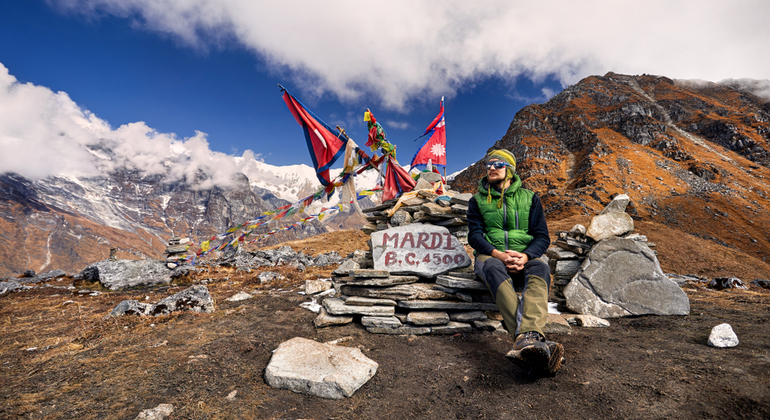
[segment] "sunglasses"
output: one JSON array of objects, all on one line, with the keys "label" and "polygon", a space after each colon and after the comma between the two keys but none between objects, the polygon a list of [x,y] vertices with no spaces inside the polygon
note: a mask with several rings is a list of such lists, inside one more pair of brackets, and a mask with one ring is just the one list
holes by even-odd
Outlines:
[{"label": "sunglasses", "polygon": [[494,168],[495,169],[501,169],[507,166],[511,166],[511,165],[505,162],[501,161],[493,161],[486,164],[487,168],[490,169]]}]

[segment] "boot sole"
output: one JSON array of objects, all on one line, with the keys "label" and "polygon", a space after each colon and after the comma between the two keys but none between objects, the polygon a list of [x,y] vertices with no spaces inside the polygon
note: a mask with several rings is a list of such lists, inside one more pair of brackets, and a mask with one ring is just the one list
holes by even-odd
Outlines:
[{"label": "boot sole", "polygon": [[520,350],[513,350],[506,354],[506,357],[518,366],[525,369],[529,369],[533,371],[542,371],[548,369],[550,357],[550,352],[548,347],[543,343],[538,343],[525,347]]},{"label": "boot sole", "polygon": [[550,342],[548,346],[551,354],[549,359],[547,368],[548,372],[552,375],[556,373],[563,366],[564,358],[564,348],[562,344]]}]

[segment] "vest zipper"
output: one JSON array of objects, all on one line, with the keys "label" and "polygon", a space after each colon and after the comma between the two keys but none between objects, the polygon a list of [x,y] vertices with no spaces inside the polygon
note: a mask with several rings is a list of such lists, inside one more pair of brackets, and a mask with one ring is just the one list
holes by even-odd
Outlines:
[{"label": "vest zipper", "polygon": [[515,229],[518,230],[519,230],[519,214],[517,210],[515,213]]},{"label": "vest zipper", "polygon": [[503,225],[505,244],[505,250],[506,252],[509,248],[508,238],[507,217],[507,204],[505,198],[501,192],[501,199],[503,202]]}]

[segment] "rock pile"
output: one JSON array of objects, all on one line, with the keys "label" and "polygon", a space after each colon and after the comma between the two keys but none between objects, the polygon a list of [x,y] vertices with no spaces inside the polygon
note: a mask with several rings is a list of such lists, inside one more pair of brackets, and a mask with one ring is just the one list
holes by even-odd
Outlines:
[{"label": "rock pile", "polygon": [[[650,250],[646,237],[633,233],[633,220],[624,212],[629,200],[627,195],[619,195],[597,216],[593,218],[583,237],[581,227],[577,226],[567,233],[559,233],[555,249],[549,251],[549,257],[554,257],[549,263],[552,268],[555,280],[561,283],[565,306],[571,311],[582,314],[589,314],[604,318],[651,314],[662,315],[685,315],[689,313],[689,301],[686,295],[675,282],[669,279],[662,271],[654,251]],[[564,284],[574,268],[578,267],[573,276]],[[587,250],[586,244],[593,245]]]},{"label": "rock pile", "polygon": [[306,283],[306,291],[319,293],[318,299],[322,299],[315,325],[321,327],[359,322],[371,333],[399,335],[452,334],[471,331],[475,329],[504,331],[500,321],[490,319],[485,311],[497,311],[497,307],[483,283],[477,280],[466,248],[468,231],[466,213],[471,195],[447,191],[442,195],[435,193],[440,179],[437,174],[425,172],[421,174],[415,190],[382,205],[364,210],[370,215],[364,231],[371,236],[369,251],[354,253],[333,272],[333,276],[329,281]]},{"label": "rock pile", "polygon": [[251,272],[255,269],[261,267],[291,266],[296,267],[299,271],[303,271],[308,267],[314,266],[321,267],[340,264],[344,259],[336,251],[320,254],[315,257],[299,252],[295,252],[290,246],[282,246],[278,248],[270,250],[260,250],[252,252],[239,252],[233,255],[222,257],[215,260],[203,261],[198,265],[217,265],[235,267],[241,271]]},{"label": "rock pile", "polygon": [[175,236],[169,239],[168,245],[165,251],[167,264],[168,268],[173,269],[179,265],[179,260],[187,258],[188,243],[190,242],[188,238],[180,238],[179,236]]},{"label": "rock pile", "polygon": [[614,197],[612,202],[606,206],[600,214],[593,218],[587,230],[583,225],[577,224],[569,231],[555,231],[557,239],[553,246],[549,248],[546,254],[551,271],[553,295],[550,299],[557,303],[562,310],[567,309],[564,291],[572,279],[579,273],[588,254],[599,241],[611,238],[621,238],[645,243],[647,247],[654,247],[655,244],[648,242],[646,236],[634,233],[633,219],[624,211],[630,200],[628,195],[621,194]]},{"label": "rock pile", "polygon": [[317,327],[347,324],[357,320],[371,333],[398,335],[438,335],[471,332],[474,328],[482,330],[495,330],[503,328],[499,321],[489,319],[485,311],[498,311],[483,283],[475,280],[475,275],[468,269],[452,271],[444,275],[437,275],[435,279],[405,275],[394,275],[386,270],[362,269],[346,269],[342,267],[334,271],[331,283],[337,297],[323,298],[321,311],[315,321]]},{"label": "rock pile", "polygon": [[468,193],[462,194],[448,189],[443,196],[435,192],[440,185],[441,179],[439,174],[432,172],[423,172],[418,179],[415,189],[411,192],[404,194],[398,199],[389,200],[380,205],[362,211],[370,215],[366,218],[368,223],[362,228],[366,234],[412,223],[418,223],[431,224],[444,227],[463,244],[467,244],[468,229],[467,216],[468,202],[473,195]]},{"label": "rock pile", "polygon": [[167,315],[173,312],[183,310],[189,310],[202,313],[213,313],[216,307],[207,287],[202,285],[196,285],[175,294],[162,299],[156,304],[143,303],[135,300],[123,300],[110,312],[110,316],[136,315],[150,315],[154,316],[163,315]]}]

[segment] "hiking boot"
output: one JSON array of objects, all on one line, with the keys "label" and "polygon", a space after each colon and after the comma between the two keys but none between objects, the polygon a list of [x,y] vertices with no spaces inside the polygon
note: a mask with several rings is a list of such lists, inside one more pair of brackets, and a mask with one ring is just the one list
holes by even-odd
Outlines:
[{"label": "hiking boot", "polygon": [[564,352],[564,347],[560,344],[556,342],[550,341],[545,341],[545,343],[549,349],[550,355],[549,360],[547,366],[547,372],[551,375],[555,375],[556,372],[561,369],[565,360],[563,356]]},{"label": "hiking boot", "polygon": [[545,340],[543,336],[539,333],[535,331],[527,332],[518,335],[515,340],[513,350],[521,350],[526,347],[531,346],[539,342],[544,342]]},{"label": "hiking boot", "polygon": [[544,341],[544,337],[536,332],[529,332],[518,335],[513,350],[506,354],[506,357],[519,367],[533,371],[547,371],[549,368],[549,362],[551,358],[551,352],[548,345]]}]

